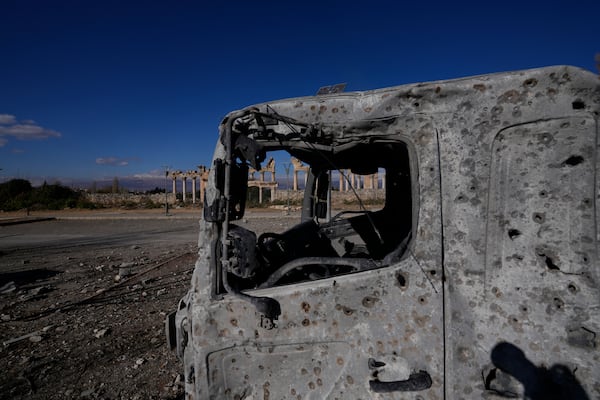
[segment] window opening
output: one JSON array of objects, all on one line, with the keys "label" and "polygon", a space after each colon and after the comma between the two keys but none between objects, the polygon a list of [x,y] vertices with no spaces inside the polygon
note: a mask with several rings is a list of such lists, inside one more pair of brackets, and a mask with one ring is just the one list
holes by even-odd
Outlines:
[{"label": "window opening", "polygon": [[[311,281],[383,267],[397,261],[404,255],[412,232],[413,208],[411,175],[408,150],[403,142],[375,141],[348,146],[342,151],[325,155],[314,149],[286,149],[290,155],[300,160],[308,166],[301,222],[284,232],[268,232],[257,235],[240,224],[230,223],[228,231],[229,243],[227,259],[237,261],[228,264],[227,281],[237,291]],[[327,220],[327,209],[331,192],[331,218]]]}]

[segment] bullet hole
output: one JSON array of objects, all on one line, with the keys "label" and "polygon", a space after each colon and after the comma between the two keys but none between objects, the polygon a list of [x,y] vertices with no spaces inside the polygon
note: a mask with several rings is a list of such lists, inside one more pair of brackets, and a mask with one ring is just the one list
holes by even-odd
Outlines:
[{"label": "bullet hole", "polygon": [[574,110],[578,110],[586,108],[585,107],[585,103],[581,100],[578,99],[572,102],[572,107]]},{"label": "bullet hole", "polygon": [[309,312],[310,310],[310,304],[309,304],[306,302],[302,302],[301,305],[302,310],[305,312]]},{"label": "bullet hole", "polygon": [[419,102],[415,102],[414,101],[413,106],[417,108],[418,106],[419,108],[420,104]]},{"label": "bullet hole", "polygon": [[427,300],[426,299],[424,296],[422,296],[418,298],[418,300],[421,304],[425,304]]},{"label": "bullet hole", "polygon": [[530,79],[526,79],[523,83],[524,88],[525,87],[532,88],[536,86],[538,82],[537,79],[533,78],[528,78]]},{"label": "bullet hole", "polygon": [[545,144],[549,144],[552,142],[553,138],[553,137],[550,133],[546,132],[544,132],[541,136],[541,142]]},{"label": "bullet hole", "polygon": [[431,276],[435,276],[436,274],[436,270],[430,270],[429,272]]},{"label": "bullet hole", "polygon": [[583,263],[587,264],[589,260],[587,256],[585,255],[581,257],[583,258],[582,259]]},{"label": "bullet hole", "polygon": [[526,306],[521,306],[520,309],[522,313],[527,313],[528,311],[528,307]]},{"label": "bullet hole", "polygon": [[508,235],[511,240],[513,240],[517,237],[521,235],[521,232],[517,229],[509,229],[508,231]]},{"label": "bullet hole", "polygon": [[562,163],[562,166],[567,166],[572,167],[582,163],[584,160],[585,159],[581,156],[577,155],[574,155],[570,157]]},{"label": "bullet hole", "polygon": [[533,221],[540,224],[544,222],[545,220],[545,215],[546,214],[537,212],[533,214]]},{"label": "bullet hole", "polygon": [[304,326],[308,326],[310,323],[309,319],[303,319],[302,324]]},{"label": "bullet hole", "polygon": [[407,280],[405,276],[401,273],[397,273],[396,277],[397,283],[397,285],[401,288],[405,288],[407,285]]},{"label": "bullet hole", "polygon": [[542,189],[539,193],[539,196],[543,198],[546,198],[548,194],[547,191],[543,190]]},{"label": "bullet hole", "polygon": [[553,270],[560,270],[560,269],[554,262],[552,258],[546,255],[544,255],[545,259],[545,263],[548,269]]},{"label": "bullet hole", "polygon": [[373,297],[367,296],[365,297],[364,297],[362,301],[362,305],[367,308],[372,308],[379,299]]},{"label": "bullet hole", "polygon": [[561,310],[564,306],[564,302],[560,298],[556,297],[553,299],[553,303],[554,305],[557,310]]},{"label": "bullet hole", "polygon": [[343,306],[342,309],[345,315],[349,316],[353,315],[354,311],[353,309]]},{"label": "bullet hole", "polygon": [[575,284],[571,283],[569,283],[567,287],[569,291],[569,292],[574,293],[576,293],[578,290],[577,286]]}]

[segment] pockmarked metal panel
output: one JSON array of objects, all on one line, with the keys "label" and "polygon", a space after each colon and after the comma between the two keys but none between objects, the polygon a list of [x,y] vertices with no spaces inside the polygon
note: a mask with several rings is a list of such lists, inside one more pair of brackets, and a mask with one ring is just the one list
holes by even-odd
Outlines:
[{"label": "pockmarked metal panel", "polygon": [[[336,93],[264,103],[231,113],[223,120],[206,189],[205,219],[200,221],[199,254],[190,289],[167,324],[171,343],[183,360],[187,397],[197,399],[303,399],[404,399],[557,398],[589,399],[600,397],[600,280],[598,253],[600,181],[598,149],[598,120],[600,113],[600,81],[592,74],[574,67],[560,66],[349,93]],[[242,227],[245,202],[246,170],[258,170],[269,152],[284,150],[305,165],[307,177],[299,222],[289,230],[258,235]],[[359,210],[346,210],[326,220],[332,176],[340,179],[339,190],[350,187],[358,196]],[[383,205],[368,210],[355,187],[355,176],[368,176],[385,187]]]}]

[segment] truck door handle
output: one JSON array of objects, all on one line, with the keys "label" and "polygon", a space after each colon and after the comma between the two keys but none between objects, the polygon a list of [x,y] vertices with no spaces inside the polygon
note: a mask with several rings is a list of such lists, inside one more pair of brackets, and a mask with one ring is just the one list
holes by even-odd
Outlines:
[{"label": "truck door handle", "polygon": [[378,393],[386,393],[398,391],[404,392],[413,391],[420,391],[428,389],[432,386],[432,381],[428,372],[422,370],[411,374],[407,380],[385,382],[377,380],[370,380],[369,383],[371,390]]}]

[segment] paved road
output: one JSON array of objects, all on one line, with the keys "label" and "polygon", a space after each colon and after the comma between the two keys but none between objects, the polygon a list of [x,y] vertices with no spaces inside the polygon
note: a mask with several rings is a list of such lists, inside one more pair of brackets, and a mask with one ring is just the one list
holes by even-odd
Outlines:
[{"label": "paved road", "polygon": [[[22,224],[0,226],[0,251],[47,249],[59,250],[65,248],[71,248],[79,246],[100,246],[104,247],[148,244],[165,245],[196,244],[198,239],[198,221],[200,217],[197,212],[177,212],[168,217],[160,214],[155,214],[129,212],[95,213],[56,215],[56,219]],[[259,233],[266,230],[280,232],[299,220],[297,213],[288,216],[282,211],[260,211],[258,212],[248,212],[246,216],[239,224]]]}]

